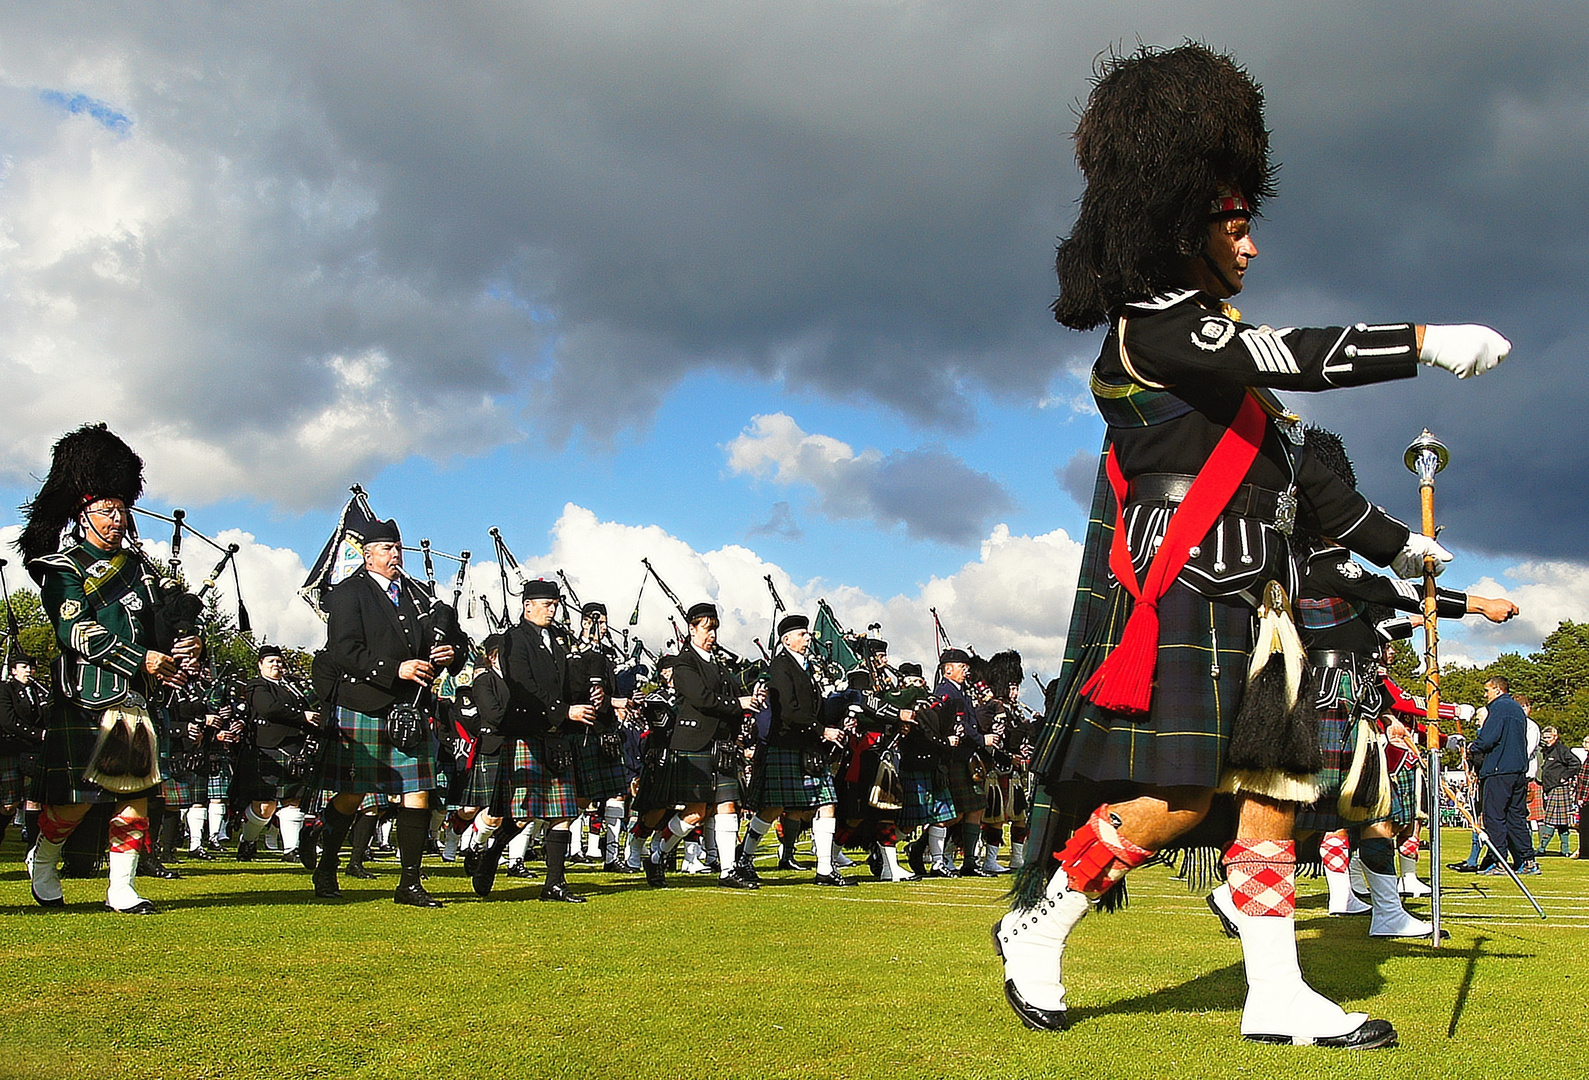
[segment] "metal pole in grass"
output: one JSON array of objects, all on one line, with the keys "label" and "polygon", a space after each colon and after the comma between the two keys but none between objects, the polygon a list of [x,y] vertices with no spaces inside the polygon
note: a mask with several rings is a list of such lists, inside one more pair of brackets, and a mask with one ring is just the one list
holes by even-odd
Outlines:
[{"label": "metal pole in grass", "polygon": [[[1427,778],[1440,777],[1440,756],[1438,731],[1440,682],[1438,651],[1436,559],[1430,555],[1425,557],[1424,574],[1423,623],[1425,640],[1426,720]],[[1426,429],[1406,450],[1403,463],[1419,478],[1422,533],[1433,539],[1437,533],[1434,511],[1434,477],[1449,461],[1449,451]],[[1438,783],[1427,784],[1430,792],[1430,827],[1432,948],[1439,949],[1441,940],[1441,877],[1442,861],[1438,806]]]}]

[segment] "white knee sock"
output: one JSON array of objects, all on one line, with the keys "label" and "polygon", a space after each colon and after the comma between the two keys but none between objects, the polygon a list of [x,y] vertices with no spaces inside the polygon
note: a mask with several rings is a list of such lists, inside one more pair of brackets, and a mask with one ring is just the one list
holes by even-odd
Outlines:
[{"label": "white knee sock", "polygon": [[269,819],[257,815],[252,806],[245,809],[245,821],[240,839],[244,842],[256,842],[269,825]]},{"label": "white knee sock", "polygon": [[509,863],[522,862],[524,858],[532,837],[533,823],[523,829],[508,843],[507,852]]},{"label": "white knee sock", "polygon": [[202,805],[196,805],[188,808],[186,815],[187,824],[189,835],[189,849],[194,851],[202,849],[206,817],[206,808]]},{"label": "white knee sock", "polygon": [[713,828],[720,865],[720,876],[726,877],[733,872],[736,862],[734,855],[737,849],[738,829],[738,813],[719,814],[715,815]]},{"label": "white knee sock", "polygon": [[301,837],[302,824],[304,815],[302,809],[296,806],[283,806],[278,809],[277,819],[281,833],[283,847],[285,851],[289,852],[298,850]]},{"label": "white knee sock", "polygon": [[947,835],[947,827],[943,825],[932,825],[927,828],[927,843],[931,867],[941,867],[945,864],[944,852],[945,842]]},{"label": "white knee sock", "polygon": [[217,844],[221,841],[225,815],[225,805],[218,801],[211,801],[208,805],[208,822],[210,839]]},{"label": "white knee sock", "polygon": [[816,874],[833,874],[833,855],[837,823],[835,818],[817,817],[811,824],[813,849],[816,857]]},{"label": "white knee sock", "polygon": [[608,862],[617,862],[620,858],[620,836],[624,819],[625,808],[622,799],[607,799],[603,814],[603,829],[606,840],[606,852],[605,857]]}]

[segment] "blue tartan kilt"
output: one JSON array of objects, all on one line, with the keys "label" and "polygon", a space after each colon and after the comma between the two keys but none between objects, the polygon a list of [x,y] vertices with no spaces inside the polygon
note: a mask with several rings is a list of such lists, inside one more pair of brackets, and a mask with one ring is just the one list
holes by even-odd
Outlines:
[{"label": "blue tartan kilt", "polygon": [[337,706],[335,732],[337,737],[325,751],[320,780],[321,789],[335,793],[360,793],[393,796],[432,790],[435,786],[434,759],[434,739],[429,740],[411,754],[392,745],[386,739],[384,718]]},{"label": "blue tartan kilt", "polygon": [[579,802],[572,773],[562,778],[553,774],[544,765],[544,741],[537,736],[515,742],[512,780],[514,787],[511,805],[513,815],[518,818],[558,820],[575,818],[579,813]]},{"label": "blue tartan kilt", "polygon": [[233,770],[229,763],[219,762],[211,764],[208,772],[206,788],[208,801],[225,801],[232,783]]},{"label": "blue tartan kilt", "polygon": [[710,747],[700,751],[668,750],[668,767],[656,800],[660,806],[738,802],[740,795],[738,776],[717,773],[715,769],[716,750]]},{"label": "blue tartan kilt", "polygon": [[627,795],[629,791],[630,773],[621,756],[615,760],[605,757],[600,750],[598,732],[586,731],[583,736],[574,739],[573,744],[575,785],[580,798],[586,802],[601,801]]},{"label": "blue tartan kilt", "polygon": [[[1059,721],[1070,729],[1065,756],[1048,778],[1059,781],[1125,782],[1153,786],[1217,787],[1222,775],[1233,722],[1241,700],[1254,630],[1254,611],[1240,602],[1210,601],[1176,580],[1159,603],[1160,627],[1154,686],[1148,713],[1133,715],[1101,709],[1079,693],[1070,698]],[[1113,588],[1112,636],[1117,640],[1131,602],[1118,583]],[[1073,686],[1079,689],[1109,652],[1106,648],[1091,649],[1087,670],[1077,670]]]},{"label": "blue tartan kilt", "polygon": [[949,777],[948,790],[956,816],[985,810],[987,803],[986,781],[979,783],[974,780],[970,771],[970,762],[951,759],[949,763]]},{"label": "blue tartan kilt", "polygon": [[1399,828],[1413,824],[1417,820],[1420,807],[1419,791],[1420,787],[1419,770],[1409,765],[1398,770],[1390,779],[1391,798],[1390,821]]},{"label": "blue tartan kilt", "polygon": [[746,800],[752,808],[758,810],[781,807],[789,811],[813,808],[837,803],[837,787],[833,774],[825,772],[817,776],[806,775],[803,768],[804,754],[798,750],[767,746],[763,748],[764,755],[756,770],[755,790]]},{"label": "blue tartan kilt", "polygon": [[947,787],[939,784],[934,771],[917,771],[902,767],[900,777],[904,793],[903,806],[898,813],[897,824],[900,829],[911,830],[924,826],[947,823],[956,816],[951,794]]}]

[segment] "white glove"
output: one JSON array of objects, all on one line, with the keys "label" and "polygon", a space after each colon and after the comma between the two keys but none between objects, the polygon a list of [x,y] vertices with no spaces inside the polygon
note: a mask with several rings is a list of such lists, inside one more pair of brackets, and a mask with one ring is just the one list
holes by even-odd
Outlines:
[{"label": "white glove", "polygon": [[1464,723],[1470,722],[1474,717],[1476,711],[1474,706],[1467,704],[1458,704],[1456,707],[1456,713],[1459,720]]},{"label": "white glove", "polygon": [[1419,360],[1426,365],[1444,368],[1462,378],[1484,373],[1505,360],[1511,350],[1511,343],[1496,331],[1486,326],[1474,324],[1456,324],[1452,325],[1426,325]]},{"label": "white glove", "polygon": [[1411,533],[1405,547],[1391,560],[1391,568],[1400,577],[1406,579],[1417,579],[1423,576],[1426,556],[1432,555],[1435,559],[1434,570],[1435,577],[1443,572],[1444,565],[1452,560],[1453,555],[1435,540],[1420,533]]}]

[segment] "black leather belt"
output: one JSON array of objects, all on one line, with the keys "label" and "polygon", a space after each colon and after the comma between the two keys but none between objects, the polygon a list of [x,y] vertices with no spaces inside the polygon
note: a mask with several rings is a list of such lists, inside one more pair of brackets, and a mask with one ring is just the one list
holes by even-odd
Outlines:
[{"label": "black leather belt", "polygon": [[[1128,502],[1155,502],[1178,503],[1184,500],[1197,477],[1187,474],[1151,473],[1142,475],[1130,480]],[[1239,487],[1224,512],[1273,524],[1281,493],[1249,484],[1244,484]]]},{"label": "black leather belt", "polygon": [[1324,668],[1350,668],[1355,669],[1358,661],[1358,654],[1349,651],[1312,649],[1308,651],[1307,656],[1310,663],[1317,667]]}]

